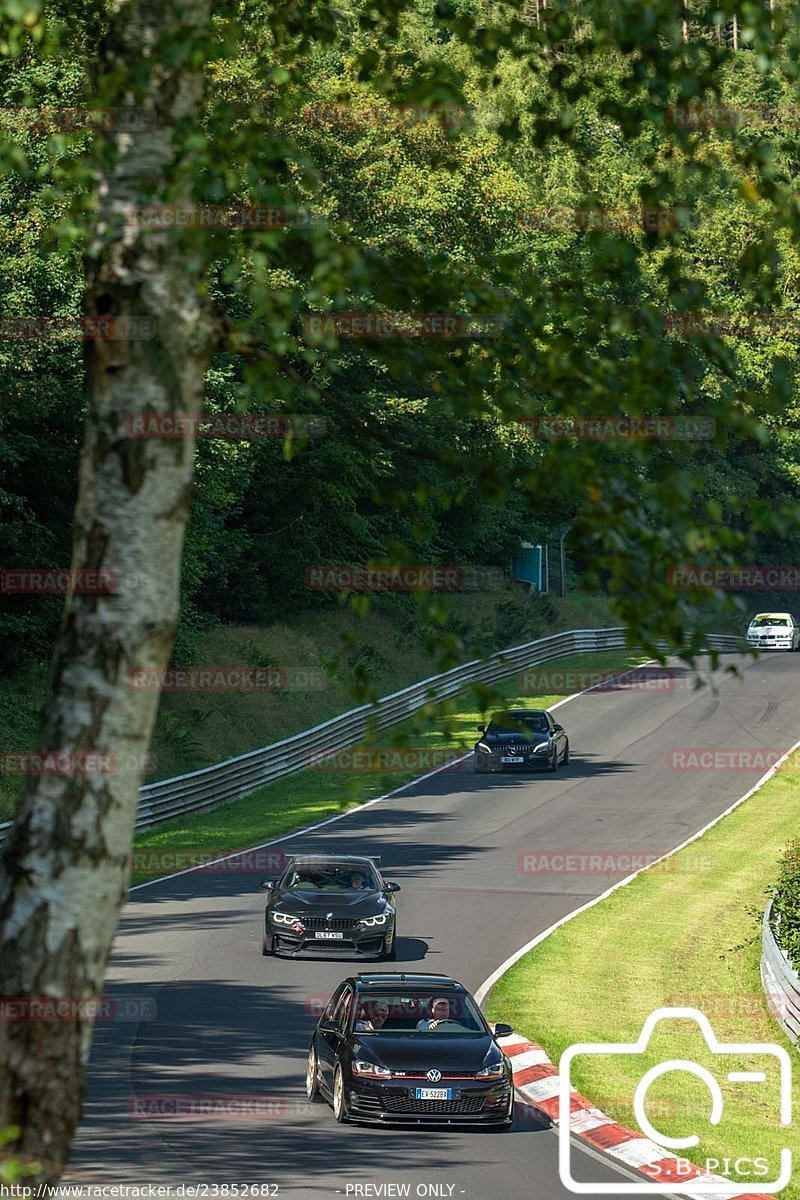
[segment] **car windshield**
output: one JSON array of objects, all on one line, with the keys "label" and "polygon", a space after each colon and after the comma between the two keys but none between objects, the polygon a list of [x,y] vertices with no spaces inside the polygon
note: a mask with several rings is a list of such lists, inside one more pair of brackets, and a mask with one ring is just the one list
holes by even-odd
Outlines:
[{"label": "car windshield", "polygon": [[364,864],[342,863],[316,863],[314,864],[296,864],[288,870],[280,885],[281,889],[304,891],[335,892],[370,890],[379,890],[378,880],[372,868]]},{"label": "car windshield", "polygon": [[486,731],[489,734],[498,734],[513,733],[524,737],[527,732],[548,732],[549,726],[546,713],[512,713],[508,712],[497,714],[493,717]]},{"label": "car windshield", "polygon": [[767,616],[759,616],[754,619],[752,623],[752,627],[777,626],[781,626],[785,627],[789,625],[788,618]]},{"label": "car windshield", "polygon": [[465,995],[410,992],[406,993],[394,992],[361,997],[358,1004],[354,1028],[356,1032],[381,1035],[416,1034],[427,1036],[432,1034],[485,1035],[487,1030],[473,1001]]}]

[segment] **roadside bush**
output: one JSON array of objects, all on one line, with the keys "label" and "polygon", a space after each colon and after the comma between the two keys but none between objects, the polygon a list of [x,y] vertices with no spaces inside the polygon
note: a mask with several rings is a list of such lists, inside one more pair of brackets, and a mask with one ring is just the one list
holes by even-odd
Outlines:
[{"label": "roadside bush", "polygon": [[782,858],[780,870],[773,894],[773,917],[777,939],[795,968],[800,970],[800,840],[795,840],[789,844]]}]

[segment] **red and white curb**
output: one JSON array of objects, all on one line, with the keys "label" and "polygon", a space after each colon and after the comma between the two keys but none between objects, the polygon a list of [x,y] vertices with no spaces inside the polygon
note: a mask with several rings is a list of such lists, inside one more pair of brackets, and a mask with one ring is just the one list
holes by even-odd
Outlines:
[{"label": "red and white curb", "polygon": [[[724,1196],[737,1197],[741,1200],[771,1200],[767,1195],[759,1193],[741,1193],[741,1186],[731,1185],[730,1191],[718,1189],[705,1193],[696,1189],[698,1179],[722,1185],[730,1181],[702,1170],[687,1160],[670,1155],[653,1141],[609,1118],[587,1099],[571,1088],[569,1122],[570,1134],[594,1149],[601,1151],[655,1183],[675,1185],[677,1193],[682,1185],[692,1181],[692,1195],[710,1200],[724,1200]],[[516,1034],[502,1040],[502,1049],[512,1063],[514,1087],[519,1102],[530,1107],[554,1125],[559,1124],[560,1073],[542,1047]]]}]

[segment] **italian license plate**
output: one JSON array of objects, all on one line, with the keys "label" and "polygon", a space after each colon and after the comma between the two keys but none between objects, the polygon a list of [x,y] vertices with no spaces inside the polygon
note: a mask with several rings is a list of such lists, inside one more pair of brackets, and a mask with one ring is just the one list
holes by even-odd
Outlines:
[{"label": "italian license plate", "polygon": [[315,939],[320,940],[341,940],[343,936],[342,932],[323,931],[315,933]]},{"label": "italian license plate", "polygon": [[420,1100],[440,1101],[443,1100],[448,1101],[452,1099],[452,1088],[429,1088],[417,1087],[415,1093],[415,1099]]},{"label": "italian license plate", "polygon": [[501,763],[505,764],[509,764],[522,763],[524,760],[522,756],[501,756]]}]

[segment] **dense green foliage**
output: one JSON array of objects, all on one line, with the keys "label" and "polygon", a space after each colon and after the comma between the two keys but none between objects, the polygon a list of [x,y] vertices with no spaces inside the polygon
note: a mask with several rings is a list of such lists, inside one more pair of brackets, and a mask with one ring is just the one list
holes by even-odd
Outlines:
[{"label": "dense green foliage", "polygon": [[[662,636],[696,649],[696,595],[674,590],[665,574],[673,563],[797,562],[797,338],[683,339],[666,333],[665,317],[672,312],[798,312],[796,147],[790,130],[684,130],[670,125],[667,105],[719,98],[727,104],[793,103],[797,72],[796,36],[759,4],[743,5],[739,53],[714,45],[712,7],[697,7],[690,44],[683,45],[675,5],[564,3],[550,9],[544,29],[520,21],[511,5],[460,0],[373,9],[368,0],[298,7],[255,1],[220,10],[211,42],[195,49],[207,61],[208,107],[204,129],[184,131],[198,202],[298,205],[312,218],[269,230],[180,232],[186,252],[207,255],[210,287],[229,334],[208,375],[209,410],[316,413],[326,419],[326,436],[302,443],[202,441],[184,568],[184,624],[176,654],[187,655],[192,627],[209,621],[266,622],[337,599],[304,586],[308,564],[383,561],[508,564],[521,536],[533,541],[571,525],[570,556],[592,586],[608,587],[643,642]],[[0,341],[0,565],[66,565],[84,401],[80,346],[72,340]],[[114,148],[102,137],[9,125],[2,154],[7,171],[0,197],[0,311],[4,316],[79,312],[97,163]],[[110,103],[120,80],[99,80],[95,51],[106,17],[87,4],[60,26],[57,4],[44,20],[9,7],[0,79],[1,106]],[[303,315],[336,310],[489,314],[491,337],[310,340]],[[697,415],[716,423],[712,439],[650,442],[542,441],[525,422],[540,415]],[[0,656],[6,662],[44,655],[61,607],[57,599],[0,596]],[[535,214],[551,206],[563,209],[660,209],[676,215],[674,228],[538,228]],[[445,605],[433,598],[427,618],[448,630],[435,644],[444,662],[464,649]]]},{"label": "dense green foliage", "polygon": [[791,843],[785,852],[781,862],[779,875],[775,886],[772,913],[779,942],[796,968],[800,971],[800,840]]}]

